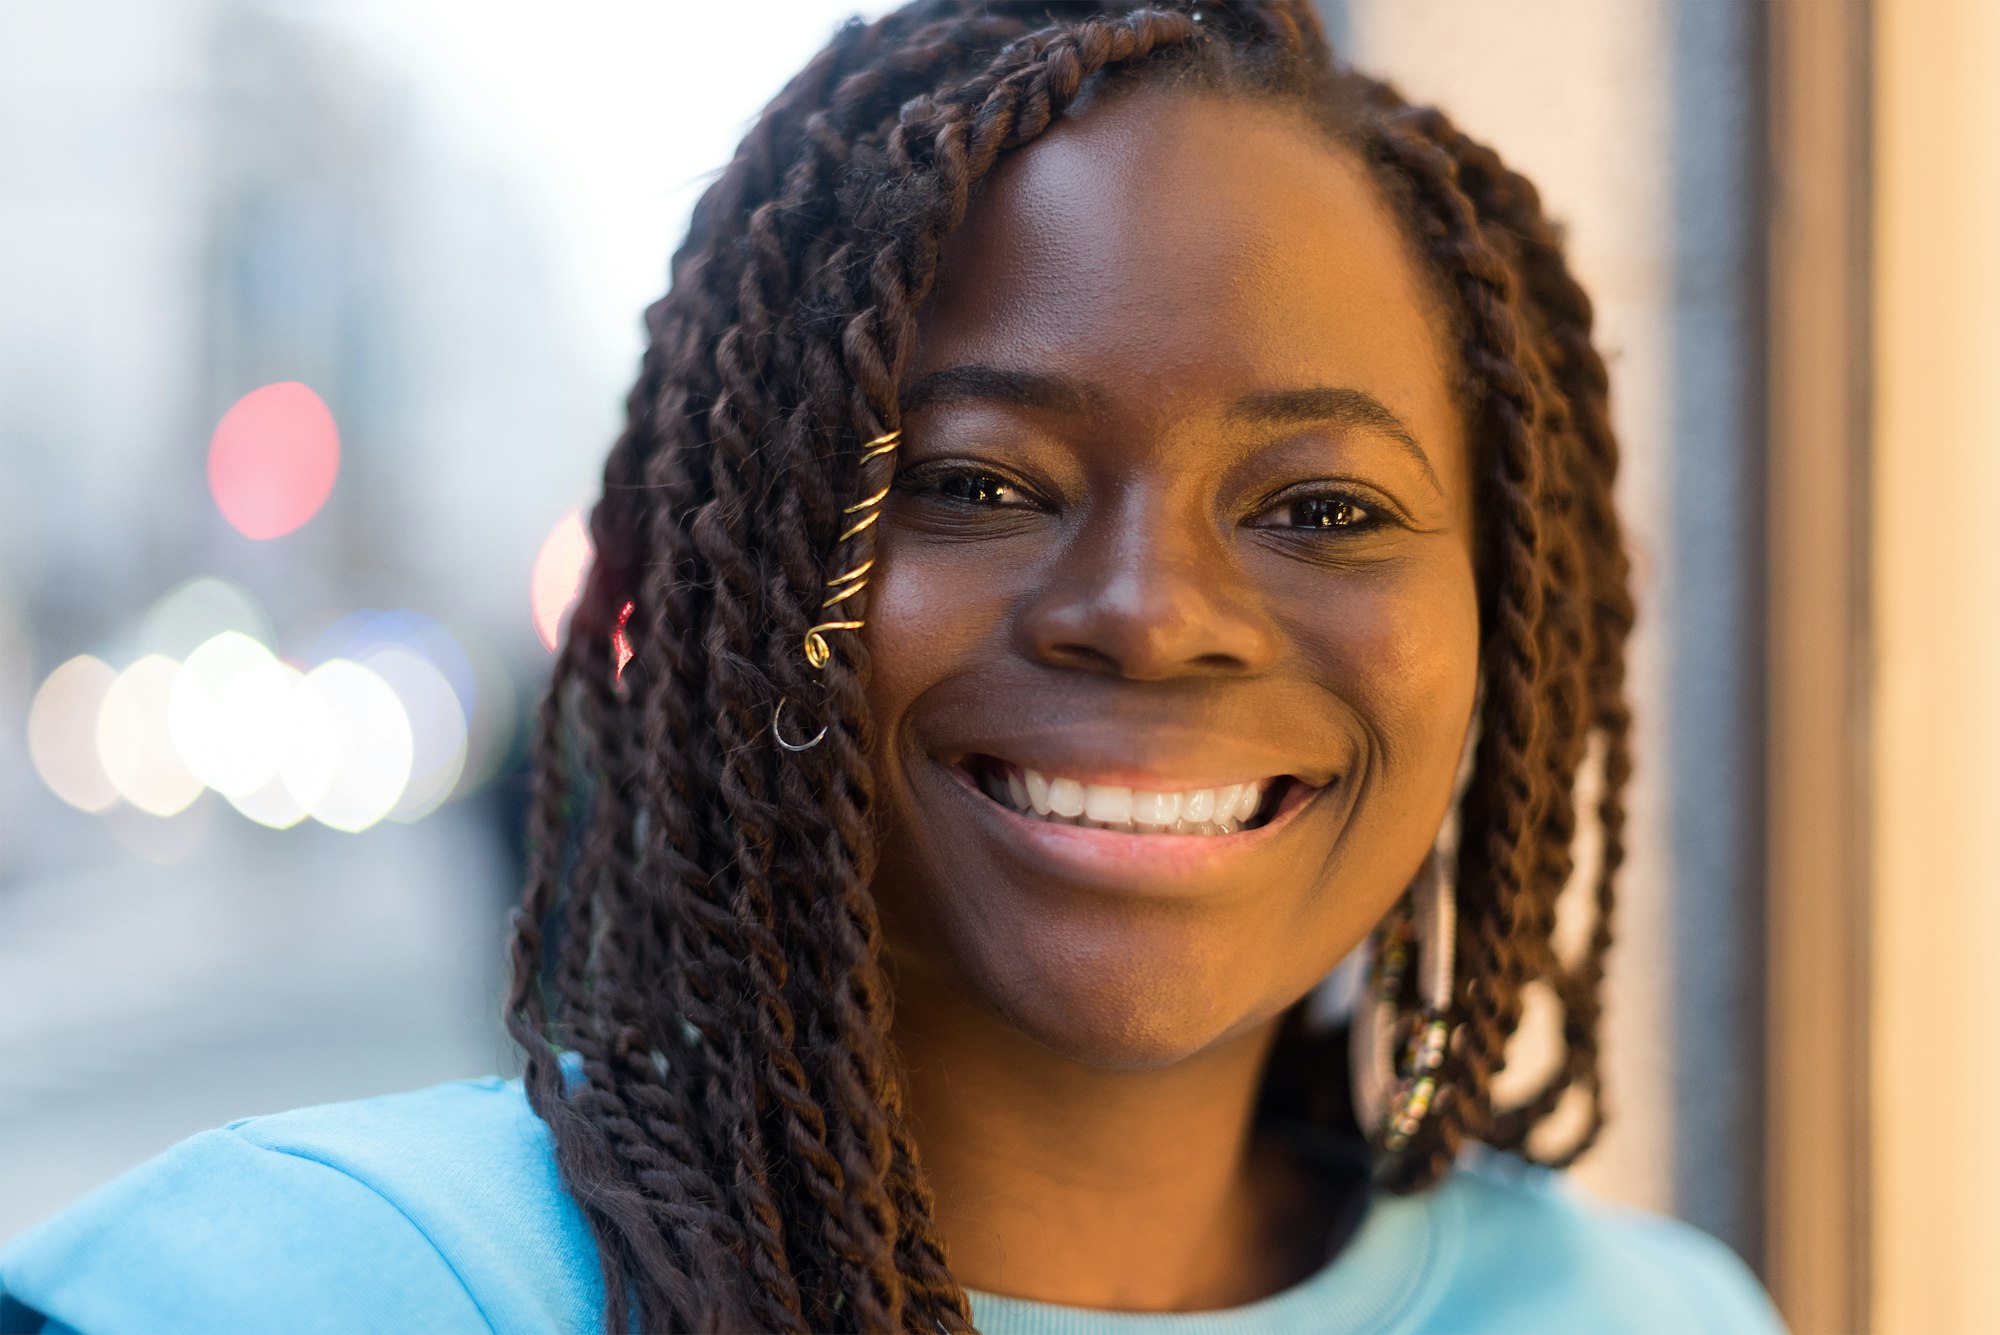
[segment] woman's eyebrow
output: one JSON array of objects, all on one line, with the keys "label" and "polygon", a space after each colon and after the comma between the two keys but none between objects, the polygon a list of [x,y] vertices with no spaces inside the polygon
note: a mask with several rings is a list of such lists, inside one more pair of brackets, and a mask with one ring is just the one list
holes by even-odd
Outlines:
[{"label": "woman's eyebrow", "polygon": [[1356,388],[1310,387],[1253,393],[1238,400],[1225,415],[1230,420],[1247,423],[1286,424],[1321,422],[1371,429],[1395,442],[1417,463],[1430,483],[1442,495],[1444,489],[1425,451],[1401,418],[1375,397]]},{"label": "woman's eyebrow", "polygon": [[901,395],[901,410],[907,413],[924,406],[963,401],[985,401],[1074,416],[1090,416],[1098,410],[1100,396],[1086,384],[1055,373],[1006,368],[983,364],[964,364],[932,372],[920,378]]}]

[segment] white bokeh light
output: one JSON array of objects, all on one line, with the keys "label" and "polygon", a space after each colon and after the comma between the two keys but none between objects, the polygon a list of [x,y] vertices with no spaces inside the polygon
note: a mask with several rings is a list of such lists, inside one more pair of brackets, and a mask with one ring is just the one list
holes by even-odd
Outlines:
[{"label": "white bokeh light", "polygon": [[290,740],[285,774],[287,784],[313,818],[335,829],[356,833],[377,823],[394,810],[410,779],[414,738],[409,718],[395,691],[377,675],[358,663],[336,658],[307,674],[296,694],[295,732]]},{"label": "white bokeh light", "polygon": [[235,798],[256,792],[275,778],[282,756],[296,674],[280,664],[265,646],[241,632],[226,631],[200,644],[184,663],[170,693],[168,711],[169,729],[178,755],[197,778],[226,797]]},{"label": "white bokeh light", "polygon": [[454,791],[464,767],[468,741],[466,713],[452,685],[431,661],[410,649],[388,645],[369,654],[361,662],[391,687],[403,705],[411,726],[413,753],[409,781],[390,815],[399,822],[412,822],[430,813]]},{"label": "white bokeh light", "polygon": [[279,775],[275,775],[255,791],[239,795],[228,795],[228,801],[241,814],[255,823],[277,830],[289,829],[304,820],[308,812]]},{"label": "white bokeh light", "polygon": [[96,738],[99,761],[120,796],[140,811],[159,817],[171,816],[187,808],[200,794],[204,785],[183,763],[174,747],[168,724],[168,701],[181,664],[163,654],[148,654],[121,672],[107,690],[97,716]]},{"label": "white bokeh light", "polygon": [[118,674],[109,664],[87,654],[63,662],[43,683],[30,706],[27,731],[31,759],[43,782],[63,801],[86,812],[99,813],[118,801],[118,792],[98,757],[97,720],[105,698]]}]

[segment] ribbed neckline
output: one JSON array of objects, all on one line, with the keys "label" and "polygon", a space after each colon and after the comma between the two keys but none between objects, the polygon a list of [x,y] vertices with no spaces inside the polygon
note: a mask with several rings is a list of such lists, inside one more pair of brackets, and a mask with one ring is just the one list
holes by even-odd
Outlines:
[{"label": "ribbed neckline", "polygon": [[1373,1195],[1359,1229],[1331,1261],[1299,1284],[1257,1302],[1229,1309],[1184,1313],[1136,1313],[1072,1307],[969,1290],[974,1325],[985,1335],[1380,1335],[1398,1328],[1436,1293],[1458,1240],[1449,1180],[1414,1196]]},{"label": "ribbed neckline", "polygon": [[[1408,1329],[1437,1296],[1459,1250],[1462,1225],[1454,1172],[1432,1188],[1408,1197],[1372,1192],[1361,1223],[1328,1263],[1297,1285],[1254,1303],[1226,1309],[1183,1313],[1145,1313],[1075,1307],[967,1290],[975,1326],[984,1335],[1385,1335]],[[564,1050],[557,1058],[568,1085],[582,1078],[580,1054]],[[1322,1145],[1317,1158],[1339,1153]],[[1312,1155],[1310,1141],[1294,1146]]]}]

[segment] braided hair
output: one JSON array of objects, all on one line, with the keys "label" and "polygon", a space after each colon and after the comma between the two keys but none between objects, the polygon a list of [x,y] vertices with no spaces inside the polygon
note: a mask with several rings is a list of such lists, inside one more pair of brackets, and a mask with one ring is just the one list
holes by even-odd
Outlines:
[{"label": "braided hair", "polygon": [[[872,559],[873,530],[843,535],[843,503],[880,489],[894,460],[861,461],[866,443],[899,427],[899,387],[943,245],[996,161],[1106,86],[1147,81],[1293,104],[1362,161],[1395,207],[1450,320],[1477,490],[1482,695],[1479,741],[1460,815],[1455,1039],[1441,1075],[1448,1096],[1380,1175],[1395,1190],[1428,1186],[1470,1139],[1565,1164],[1588,1147],[1602,1122],[1596,1028],[1630,761],[1622,649],[1634,615],[1612,486],[1618,460],[1590,308],[1532,186],[1440,114],[1336,63],[1308,2],[1050,5],[1044,0],[918,0],[870,24],[852,20],[773,100],[695,209],[666,294],[646,311],[648,343],[590,525],[597,556],[537,716],[527,884],[513,923],[507,1027],[525,1052],[525,1088],[599,1247],[607,1329],[970,1330],[967,1297],[949,1268],[902,1100],[876,909],[866,645],[850,635],[820,672],[798,652],[831,576]],[[1288,1022],[1273,1055],[1265,1099],[1352,1134],[1339,1038]],[[1551,988],[1564,1015],[1564,1060],[1524,1101],[1498,1108],[1492,1090],[1531,985]],[[1579,772],[1593,762],[1602,853],[1594,870],[1595,928],[1577,959],[1555,949],[1555,901],[1571,877]],[[771,746],[765,728],[780,697],[815,702],[825,744],[795,755]],[[1567,1097],[1584,1103],[1583,1133],[1555,1152],[1527,1143]]]}]

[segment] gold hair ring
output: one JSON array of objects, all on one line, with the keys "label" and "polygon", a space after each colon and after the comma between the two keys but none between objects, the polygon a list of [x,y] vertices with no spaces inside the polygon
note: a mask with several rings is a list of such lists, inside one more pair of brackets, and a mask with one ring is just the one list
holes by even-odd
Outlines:
[{"label": "gold hair ring", "polygon": [[[860,629],[865,625],[861,619],[820,621],[804,633],[803,646],[808,663],[815,669],[823,669],[832,657],[832,647],[826,637],[829,632]],[[878,492],[843,508],[841,514],[861,516],[837,535],[836,546],[865,531],[880,518],[882,503],[889,494],[893,484],[885,484]],[[829,593],[820,605],[822,613],[863,590],[875,560],[872,556],[860,564],[826,582]],[[899,443],[901,430],[893,430],[866,442],[859,460],[860,467],[894,451]],[[779,743],[791,750],[802,750],[814,743],[795,746],[778,737]],[[774,713],[773,732],[776,737],[776,717]]]},{"label": "gold hair ring", "polygon": [[899,443],[900,429],[879,436],[865,444],[864,451],[858,462],[858,466],[864,466],[873,459],[892,452]]},{"label": "gold hair ring", "polygon": [[888,495],[893,484],[885,486],[872,496],[842,509],[842,514],[853,514],[878,504]]}]

